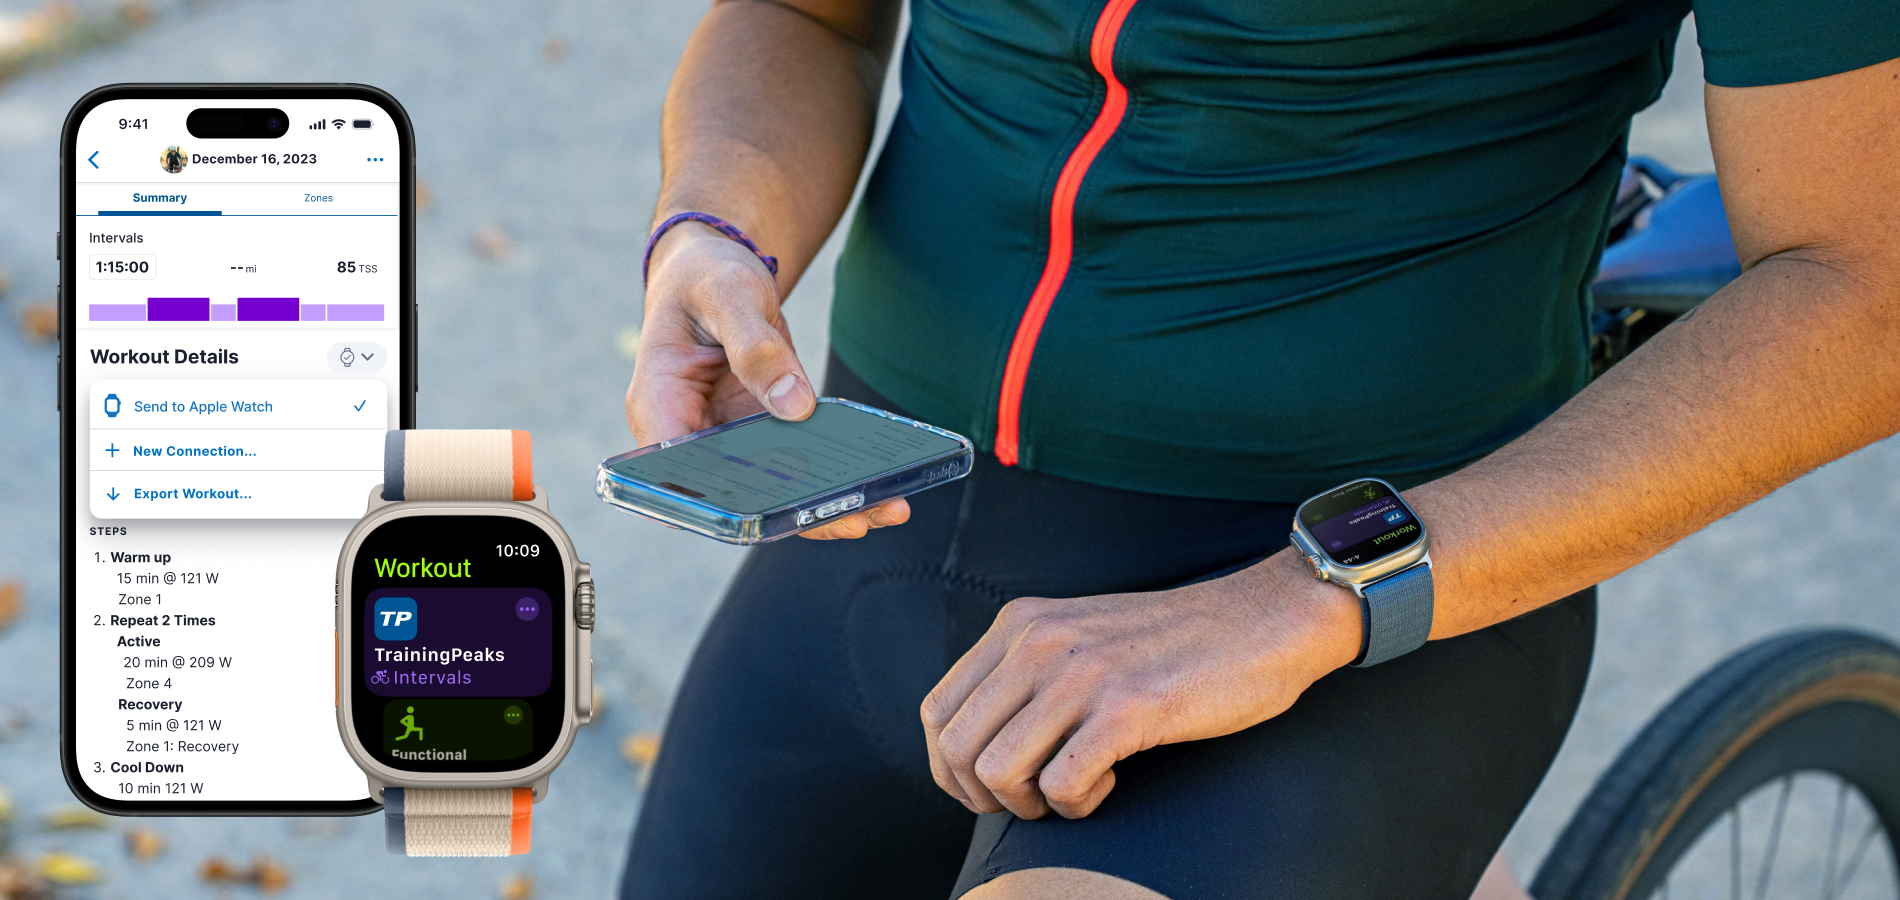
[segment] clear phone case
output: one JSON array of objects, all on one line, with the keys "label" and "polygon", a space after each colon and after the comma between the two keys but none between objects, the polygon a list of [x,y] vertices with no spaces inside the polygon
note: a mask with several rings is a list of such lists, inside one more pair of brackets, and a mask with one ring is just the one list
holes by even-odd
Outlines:
[{"label": "clear phone case", "polygon": [[888,500],[909,495],[965,476],[972,467],[974,448],[968,439],[949,431],[848,400],[826,397],[816,402],[846,406],[956,441],[957,448],[914,464],[756,514],[741,514],[620,474],[612,468],[616,463],[736,428],[770,416],[764,412],[603,460],[597,472],[596,492],[600,499],[625,511],[734,544],[749,545],[790,536],[857,509],[868,508]]}]

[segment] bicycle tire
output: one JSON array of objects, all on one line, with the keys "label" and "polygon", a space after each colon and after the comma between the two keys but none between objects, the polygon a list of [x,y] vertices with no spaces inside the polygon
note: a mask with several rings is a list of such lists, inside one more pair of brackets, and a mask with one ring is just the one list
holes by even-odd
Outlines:
[{"label": "bicycle tire", "polygon": [[1771,637],[1729,657],[1678,694],[1623,751],[1595,785],[1541,864],[1529,892],[1539,900],[1644,900],[1702,832],[1728,808],[1760,786],[1798,771],[1820,770],[1833,773],[1861,791],[1888,834],[1900,837],[1900,648],[1872,635],[1845,630],[1812,630]]}]

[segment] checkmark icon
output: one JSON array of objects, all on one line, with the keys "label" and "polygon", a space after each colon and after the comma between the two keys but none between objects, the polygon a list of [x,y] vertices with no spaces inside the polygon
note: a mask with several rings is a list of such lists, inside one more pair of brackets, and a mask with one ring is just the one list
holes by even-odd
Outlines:
[{"label": "checkmark icon", "polygon": [[354,410],[361,411],[367,402],[367,399],[355,405]]}]

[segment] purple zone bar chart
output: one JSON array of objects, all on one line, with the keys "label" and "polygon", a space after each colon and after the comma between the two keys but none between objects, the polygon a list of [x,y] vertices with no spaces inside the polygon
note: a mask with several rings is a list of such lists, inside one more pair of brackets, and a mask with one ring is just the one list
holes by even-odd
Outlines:
[{"label": "purple zone bar chart", "polygon": [[151,297],[144,303],[120,304],[89,304],[88,321],[99,322],[384,322],[384,307],[380,304],[325,304],[303,303],[297,297],[239,297],[232,303],[213,303],[209,297]]}]

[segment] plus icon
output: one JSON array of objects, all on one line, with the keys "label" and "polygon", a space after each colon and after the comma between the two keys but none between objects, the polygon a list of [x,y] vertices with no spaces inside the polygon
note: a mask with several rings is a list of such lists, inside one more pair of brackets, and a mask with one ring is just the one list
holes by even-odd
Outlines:
[{"label": "plus icon", "polygon": [[104,450],[115,459],[116,457],[116,452],[119,452],[119,448],[116,448],[116,444],[107,446],[109,447]]}]

